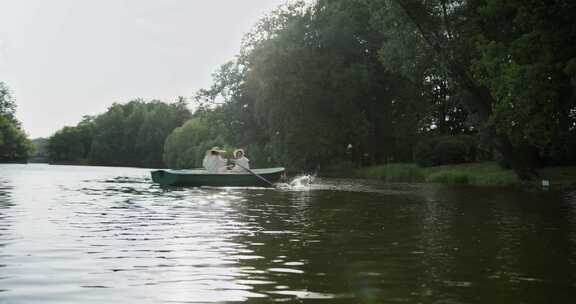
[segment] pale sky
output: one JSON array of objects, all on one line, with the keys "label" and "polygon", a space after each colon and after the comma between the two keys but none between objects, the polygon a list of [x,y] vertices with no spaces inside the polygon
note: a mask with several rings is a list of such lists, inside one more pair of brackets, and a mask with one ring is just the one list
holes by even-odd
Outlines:
[{"label": "pale sky", "polygon": [[7,82],[17,102],[17,117],[22,121],[24,129],[32,138],[49,136],[63,126],[76,124],[83,115],[103,113],[113,102],[125,102],[138,97],[172,102],[179,96],[191,97],[197,89],[208,87],[211,83],[211,75],[220,65],[233,58],[238,53],[242,35],[250,30],[256,21],[286,0],[0,0],[0,81]]}]

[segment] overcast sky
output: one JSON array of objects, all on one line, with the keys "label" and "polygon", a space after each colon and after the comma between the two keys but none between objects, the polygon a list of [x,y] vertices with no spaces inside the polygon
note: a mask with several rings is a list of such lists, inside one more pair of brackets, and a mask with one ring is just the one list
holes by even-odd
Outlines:
[{"label": "overcast sky", "polygon": [[17,115],[26,131],[32,138],[48,136],[63,126],[76,124],[83,115],[102,113],[114,102],[125,102],[138,97],[149,99],[155,98],[172,102],[179,96],[192,96],[197,89],[211,85],[211,75],[220,65],[233,58],[238,53],[241,38],[259,18],[286,0],[0,0],[0,81],[6,82],[15,96],[18,108]]}]

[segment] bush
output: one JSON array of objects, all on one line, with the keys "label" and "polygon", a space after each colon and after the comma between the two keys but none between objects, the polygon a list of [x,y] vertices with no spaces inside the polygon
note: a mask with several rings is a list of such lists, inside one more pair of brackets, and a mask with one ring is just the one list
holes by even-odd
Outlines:
[{"label": "bush", "polygon": [[325,167],[321,168],[320,173],[322,176],[331,177],[348,176],[352,175],[354,171],[357,167],[354,162],[347,160],[342,160],[340,161],[334,161]]},{"label": "bush", "polygon": [[207,150],[214,146],[218,146],[228,151],[232,150],[226,143],[224,139],[222,139],[223,129],[211,116],[197,116],[187,121],[184,125],[173,130],[171,134],[165,140],[163,159],[166,165],[171,168],[181,169],[186,168],[198,168],[202,167],[202,161]]},{"label": "bush", "polygon": [[462,172],[444,171],[433,173],[426,178],[426,182],[433,183],[456,184],[470,184],[470,178],[467,174]]},{"label": "bush", "polygon": [[403,164],[400,163],[396,164],[390,164],[378,166],[363,168],[356,170],[355,176],[363,178],[374,178],[383,180],[387,182],[420,182],[424,181],[424,174],[419,166],[414,164]]},{"label": "bush", "polygon": [[[498,186],[518,186],[520,182],[515,174],[509,170],[503,170],[494,162],[485,162],[483,163],[472,163],[422,168],[415,164],[403,164],[401,163],[367,167],[356,170],[354,176],[361,178],[379,179],[388,182],[421,182],[451,184],[485,185]],[[553,170],[553,172],[544,176],[554,176],[550,179],[561,180],[573,180],[576,175],[568,173],[569,169],[559,175],[558,170]]]},{"label": "bush", "polygon": [[476,157],[476,141],[474,137],[467,135],[460,135],[458,136],[449,136],[437,137],[421,141],[415,148],[415,157],[418,164],[425,167],[432,166],[461,163],[474,161]]}]

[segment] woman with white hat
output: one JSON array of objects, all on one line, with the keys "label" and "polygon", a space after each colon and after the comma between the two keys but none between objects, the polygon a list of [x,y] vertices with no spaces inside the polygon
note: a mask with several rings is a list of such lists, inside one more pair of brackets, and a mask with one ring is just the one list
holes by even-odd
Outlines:
[{"label": "woman with white hat", "polygon": [[227,169],[227,160],[222,157],[222,153],[225,153],[226,151],[219,148],[219,147],[215,146],[208,150],[203,160],[203,167],[209,172],[215,173],[218,172],[225,172]]},{"label": "woman with white hat", "polygon": [[250,169],[249,161],[250,160],[245,157],[245,153],[243,149],[236,149],[233,154],[234,156],[234,161],[233,159],[234,165],[232,169],[232,170],[237,171],[245,171],[249,169]]}]

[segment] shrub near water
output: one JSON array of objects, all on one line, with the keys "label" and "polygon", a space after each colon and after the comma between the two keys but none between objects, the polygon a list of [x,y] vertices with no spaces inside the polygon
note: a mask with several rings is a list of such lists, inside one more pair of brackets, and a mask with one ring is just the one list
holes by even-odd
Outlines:
[{"label": "shrub near water", "polygon": [[470,180],[470,176],[467,174],[462,172],[446,171],[439,171],[441,172],[432,173],[426,177],[426,182],[431,183],[436,183],[457,184],[469,184]]},{"label": "shrub near water", "polygon": [[389,182],[421,182],[451,184],[487,185],[500,186],[507,186],[518,185],[519,181],[512,171],[501,169],[496,163],[490,162],[488,163],[475,163],[441,166],[422,168],[415,164],[391,164],[358,169],[355,173],[355,177],[380,179]]},{"label": "shrub near water", "polygon": [[355,174],[356,176],[364,178],[372,178],[379,179],[383,180],[387,182],[421,182],[425,180],[423,174],[422,169],[415,164],[402,164],[390,164],[358,169]]},{"label": "shrub near water", "polygon": [[356,166],[354,162],[342,160],[336,160],[331,163],[323,168],[321,168],[320,173],[322,176],[331,177],[348,176],[353,175],[356,168]]},{"label": "shrub near water", "polygon": [[425,168],[426,182],[433,183],[460,184],[483,185],[506,186],[515,185],[519,184],[519,181],[512,171],[500,168],[496,163],[489,162],[487,163],[477,163],[450,165]]},{"label": "shrub near water", "polygon": [[423,140],[418,144],[415,150],[415,156],[419,165],[424,166],[435,166],[449,164],[457,164],[475,160],[476,143],[472,136],[464,135],[460,135],[458,136],[450,136],[434,137]]}]

